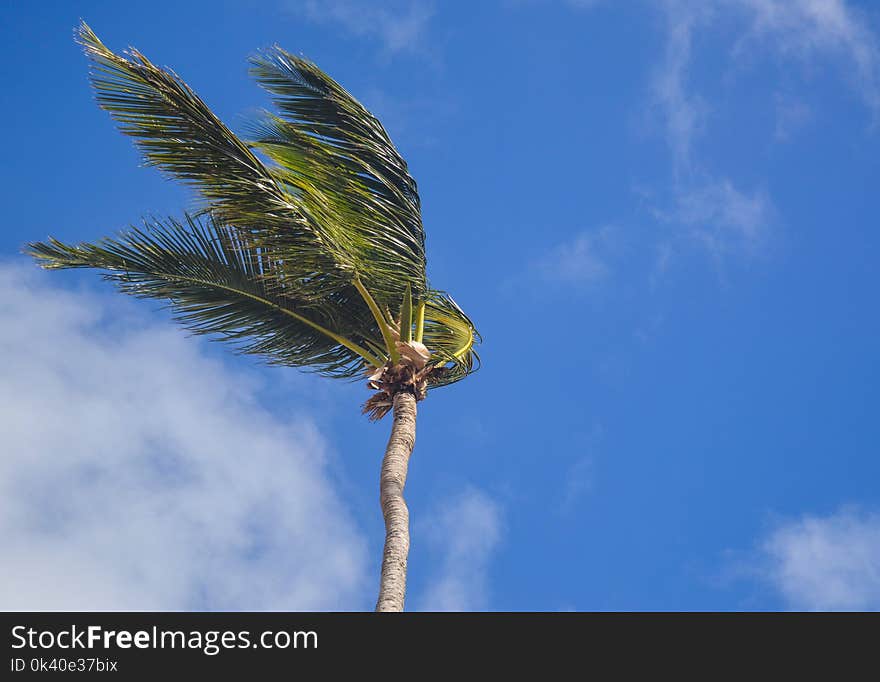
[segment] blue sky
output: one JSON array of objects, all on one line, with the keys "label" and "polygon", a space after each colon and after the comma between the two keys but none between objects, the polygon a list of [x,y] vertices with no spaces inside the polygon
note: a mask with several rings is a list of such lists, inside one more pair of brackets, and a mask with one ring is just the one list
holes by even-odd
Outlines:
[{"label": "blue sky", "polygon": [[465,2],[319,2],[4,3],[1,15],[4,228],[0,233],[0,350],[0,423],[5,434],[0,529],[9,558],[0,569],[2,608],[369,609],[374,602],[382,537],[376,477],[390,422],[370,424],[358,414],[365,387],[262,366],[176,329],[157,305],[123,299],[91,273],[39,273],[18,252],[24,242],[43,238],[94,239],[154,214],[179,215],[193,198],[150,168],[93,102],[72,30],[82,16],[114,50],[131,45],[180,74],[234,129],[267,99],[247,77],[246,55],[273,42],[315,60],[382,119],[420,186],[432,282],[452,292],[483,332],[483,369],[465,382],[433,392],[423,404],[407,490],[413,529],[408,607],[425,609],[602,610],[880,609],[880,452],[876,187],[880,160],[880,6],[852,0],[508,0]]}]

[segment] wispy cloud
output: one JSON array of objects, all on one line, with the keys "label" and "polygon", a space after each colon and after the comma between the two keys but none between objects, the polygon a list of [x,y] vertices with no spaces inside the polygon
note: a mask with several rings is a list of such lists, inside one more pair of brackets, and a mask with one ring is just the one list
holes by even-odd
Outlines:
[{"label": "wispy cloud", "polygon": [[788,142],[811,122],[813,113],[809,105],[801,99],[783,94],[777,93],[775,100],[775,122],[774,139],[779,142]]},{"label": "wispy cloud", "polygon": [[430,521],[422,524],[422,531],[437,558],[437,572],[431,579],[424,594],[417,604],[422,611],[470,611],[487,609],[489,597],[489,569],[490,561],[501,540],[502,528],[502,513],[499,504],[485,493],[474,488],[469,488],[437,509]]},{"label": "wispy cloud", "polygon": [[595,283],[607,277],[611,271],[610,259],[618,247],[619,235],[619,227],[607,225],[600,228],[580,232],[572,240],[558,245],[540,258],[534,265],[535,270],[545,281],[582,285]]},{"label": "wispy cloud", "polygon": [[379,3],[362,0],[308,0],[304,2],[288,2],[286,6],[292,11],[316,23],[335,26],[354,36],[377,40],[387,54],[417,51],[424,45],[430,21],[435,12],[434,3],[426,0],[395,0]]},{"label": "wispy cloud", "polygon": [[187,338],[177,328],[149,326],[122,297],[69,292],[32,267],[1,265],[0,274],[0,352],[5,360],[0,378],[0,428],[4,453],[0,460],[0,529],[4,556],[0,571],[0,607],[7,609],[359,609],[366,571],[365,543],[327,475],[327,446],[307,416],[278,418],[260,405],[258,385],[250,374],[236,374],[204,353],[204,344]]},{"label": "wispy cloud", "polygon": [[827,516],[807,516],[780,525],[761,542],[755,573],[780,593],[791,608],[799,610],[880,610],[880,513],[847,509]]},{"label": "wispy cloud", "polygon": [[845,72],[859,94],[871,109],[875,117],[880,115],[880,47],[876,36],[869,26],[866,16],[846,0],[718,0],[747,13],[750,23],[749,31],[740,41],[738,52],[741,56],[756,46],[774,50],[784,55],[807,59],[837,56],[846,67]]},{"label": "wispy cloud", "polygon": [[[637,179],[634,190],[644,211],[669,229],[639,239],[650,260],[648,280],[652,290],[663,280],[671,265],[696,245],[712,258],[720,270],[728,258],[754,257],[765,254],[785,216],[761,180],[739,178],[722,155],[709,155],[705,143],[718,138],[712,119],[721,105],[695,85],[694,65],[703,62],[720,65],[716,80],[723,80],[726,72],[745,71],[757,60],[771,56],[797,68],[812,60],[821,60],[844,71],[875,115],[880,108],[880,45],[866,15],[844,0],[644,0],[644,5],[657,9],[663,38],[663,51],[652,71],[644,107],[645,123],[661,136],[669,152],[669,177],[650,186]],[[581,232],[538,258],[531,270],[544,281],[589,286],[607,280],[616,268],[611,246],[625,241],[626,230],[601,229]],[[807,97],[789,83],[774,94],[775,125],[771,132],[776,143],[790,141],[815,115]],[[585,9],[599,3],[585,2],[580,7]],[[572,8],[580,3],[566,2]]]},{"label": "wispy cloud", "polygon": [[652,84],[652,94],[653,102],[662,119],[673,162],[673,171],[676,178],[693,170],[693,146],[696,138],[705,127],[705,119],[708,108],[704,100],[688,88],[687,79],[692,57],[693,32],[700,22],[704,22],[708,15],[708,6],[677,2],[664,2],[666,40],[663,59],[655,72]]},{"label": "wispy cloud", "polygon": [[694,31],[711,21],[713,15],[711,3],[698,4],[669,0],[664,3],[666,30],[666,45],[663,59],[654,75],[652,100],[655,110],[660,112],[671,157],[672,178],[670,207],[654,208],[654,214],[662,220],[685,228],[685,234],[696,239],[715,257],[741,250],[754,251],[768,229],[773,211],[769,196],[761,193],[750,193],[738,188],[730,178],[709,173],[695,151],[697,140],[706,130],[709,107],[705,100],[688,85],[689,72],[693,58]]},{"label": "wispy cloud", "polygon": [[543,5],[560,3],[577,10],[588,9],[601,4],[605,4],[607,0],[503,0],[504,4],[511,7],[538,5]]},{"label": "wispy cloud", "polygon": [[560,512],[564,514],[570,513],[581,498],[592,490],[595,482],[595,461],[592,455],[584,455],[578,459],[568,468],[562,494],[560,498]]},{"label": "wispy cloud", "polygon": [[[729,51],[731,66],[754,59],[755,53],[773,53],[784,59],[838,58],[875,117],[880,111],[880,48],[863,15],[843,0],[716,0],[699,4],[682,0],[655,0],[663,12],[666,37],[664,55],[652,79],[652,108],[659,115],[671,157],[672,178],[669,205],[654,212],[666,221],[680,224],[715,256],[727,253],[754,253],[772,226],[776,212],[769,194],[759,191],[748,191],[727,174],[716,158],[711,165],[698,151],[699,140],[710,131],[711,105],[690,84],[690,72],[695,59],[694,38],[698,31],[708,31],[723,20],[741,20],[745,26]],[[811,112],[803,102],[789,97],[777,100],[776,140],[784,140],[807,121]]]},{"label": "wispy cloud", "polygon": [[767,240],[767,232],[772,224],[775,210],[769,196],[764,192],[747,193],[736,188],[730,180],[726,179],[709,180],[678,188],[675,194],[675,204],[670,211],[658,210],[654,213],[660,218],[687,228],[690,235],[704,246],[712,254],[719,257],[732,251],[743,253],[753,253]]},{"label": "wispy cloud", "polygon": [[693,150],[696,139],[705,131],[710,108],[705,99],[687,84],[694,57],[694,31],[708,29],[724,20],[742,19],[746,24],[729,52],[733,63],[754,61],[756,54],[774,53],[784,58],[803,60],[837,58],[859,93],[875,114],[880,113],[880,43],[863,15],[844,0],[710,0],[701,4],[683,0],[654,0],[663,9],[666,38],[664,56],[652,81],[653,100],[662,117],[676,172],[692,170],[695,161]]}]

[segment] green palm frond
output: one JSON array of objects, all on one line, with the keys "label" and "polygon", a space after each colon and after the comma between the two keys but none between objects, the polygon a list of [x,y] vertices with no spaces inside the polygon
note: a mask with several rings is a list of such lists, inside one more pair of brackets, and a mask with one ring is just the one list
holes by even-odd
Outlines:
[{"label": "green palm frond", "polygon": [[[283,235],[283,252],[285,268],[289,276],[301,280],[301,294],[319,299],[350,284],[352,270],[343,271],[332,250],[326,247],[330,237],[320,231],[321,223],[307,218],[299,201],[281,188],[273,175],[244,142],[228,129],[186,83],[175,74],[157,67],[136,50],[130,49],[127,55],[118,55],[108,49],[84,22],[79,28],[79,39],[91,61],[91,79],[98,103],[118,122],[122,132],[134,138],[146,161],[196,189],[210,211],[226,224],[238,227],[242,232],[259,234],[267,230]],[[274,249],[264,239],[260,249],[270,258],[281,248],[281,240],[275,240]]]},{"label": "green palm frond", "polygon": [[114,53],[83,22],[78,36],[91,62],[91,78],[98,102],[134,140],[147,162],[195,189],[204,204],[197,218],[187,215],[185,221],[148,221],[144,227],[93,243],[68,245],[55,240],[31,244],[27,250],[46,268],[96,267],[128,294],[168,301],[176,317],[191,331],[231,341],[240,351],[260,355],[271,363],[306,367],[330,376],[357,377],[368,367],[394,366],[400,359],[399,340],[424,343],[431,352],[429,386],[442,386],[459,380],[479,366],[474,347],[480,339],[472,323],[448,295],[430,289],[426,276],[425,241],[416,184],[380,122],[343,88],[312,63],[276,48],[252,58],[252,74],[272,95],[279,114],[266,113],[251,125],[252,140],[239,139],[175,73],[156,66],[134,48],[121,55]]},{"label": "green palm frond", "polygon": [[79,40],[91,62],[90,76],[98,104],[118,122],[121,130],[134,139],[148,163],[195,187],[210,204],[212,212],[231,225],[273,220],[287,227],[298,225],[298,214],[291,200],[276,183],[269,171],[244,142],[229,130],[187,84],[174,74],[156,66],[135,49],[129,50],[128,56],[115,54],[104,45],[84,22],[78,32]]},{"label": "green palm frond", "polygon": [[435,387],[446,385],[456,382],[478,369],[480,361],[475,346],[482,340],[473,323],[449,295],[444,292],[431,291],[425,303],[423,342],[432,352],[432,362],[438,369],[429,378],[429,385]]},{"label": "green palm frond", "polygon": [[380,122],[340,85],[312,63],[276,47],[251,58],[253,77],[271,93],[280,116],[268,114],[254,127],[254,146],[280,166],[272,175],[307,207],[304,212],[318,221],[340,247],[348,265],[356,269],[361,280],[377,299],[396,310],[408,285],[416,299],[427,294],[425,244],[416,182]]},{"label": "green palm frond", "polygon": [[320,303],[296,300],[295,288],[283,293],[268,291],[260,275],[258,262],[237,244],[238,232],[206,216],[195,218],[187,215],[185,221],[152,222],[114,238],[106,238],[93,244],[66,245],[56,240],[29,244],[27,251],[46,268],[94,268],[106,271],[105,278],[114,282],[123,291],[136,296],[169,301],[175,317],[192,332],[213,335],[232,342],[241,352],[261,355],[272,364],[307,366],[327,375],[347,377],[361,376],[366,366],[381,366],[382,361],[364,347],[380,338],[370,319],[359,315],[360,307],[343,298],[330,298]]}]

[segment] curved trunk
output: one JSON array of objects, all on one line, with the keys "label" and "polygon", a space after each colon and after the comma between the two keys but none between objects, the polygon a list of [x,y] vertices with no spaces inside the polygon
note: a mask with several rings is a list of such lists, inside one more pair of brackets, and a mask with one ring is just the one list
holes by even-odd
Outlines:
[{"label": "curved trunk", "polygon": [[380,485],[380,501],[386,529],[379,595],[376,611],[403,611],[406,583],[407,558],[409,549],[409,514],[403,495],[407,475],[408,463],[415,441],[416,413],[416,399],[411,393],[401,392],[393,397],[393,425],[381,468]]}]

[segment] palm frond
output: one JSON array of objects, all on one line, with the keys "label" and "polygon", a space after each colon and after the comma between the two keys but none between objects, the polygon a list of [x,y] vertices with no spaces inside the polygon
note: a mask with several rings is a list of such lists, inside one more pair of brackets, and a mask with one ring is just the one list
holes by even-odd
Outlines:
[{"label": "palm frond", "polygon": [[254,145],[281,167],[272,173],[277,182],[298,198],[341,250],[340,259],[357,271],[359,278],[380,302],[395,310],[400,306],[407,284],[416,299],[427,294],[425,247],[417,185],[380,122],[340,85],[312,63],[276,47],[252,58],[252,71],[257,81],[271,93],[280,116],[268,114],[254,129]]},{"label": "palm frond", "polygon": [[[91,80],[99,105],[110,113],[125,134],[131,136],[144,155],[146,161],[196,189],[212,213],[225,224],[239,227],[243,234],[268,230],[283,235],[285,269],[289,277],[300,279],[302,295],[317,299],[350,283],[351,271],[343,272],[333,253],[325,247],[330,237],[320,231],[320,221],[309,220],[296,198],[289,195],[247,145],[226,127],[188,85],[175,74],[156,66],[137,50],[130,49],[127,55],[118,55],[108,49],[84,22],[79,28],[79,39],[91,61]],[[273,244],[263,241],[261,251],[277,260],[280,243]]]},{"label": "palm frond", "polygon": [[195,187],[211,204],[212,212],[228,223],[248,223],[274,217],[287,226],[298,216],[290,200],[273,179],[269,171],[245,144],[225,126],[189,86],[173,73],[157,67],[138,51],[130,48],[128,56],[113,54],[84,22],[78,30],[79,40],[91,62],[90,76],[98,104],[110,113],[124,133],[133,137],[148,164],[156,166]]},{"label": "palm frond", "polygon": [[478,369],[480,362],[475,346],[480,342],[481,338],[473,323],[450,296],[444,292],[431,291],[425,303],[423,342],[432,354],[431,364],[437,368],[428,376],[429,387],[438,387],[457,382]]},{"label": "palm frond", "polygon": [[53,239],[45,243],[31,243],[26,250],[46,268],[95,268],[106,271],[105,278],[114,282],[122,291],[140,297],[169,301],[175,317],[192,332],[212,335],[234,343],[239,352],[261,355],[272,364],[307,366],[327,375],[347,377],[361,376],[367,366],[380,366],[384,361],[364,346],[377,344],[370,321],[359,317],[360,307],[345,298],[330,298],[318,303],[297,300],[295,288],[285,292],[270,291],[264,286],[258,262],[237,243],[239,236],[236,231],[206,216],[197,218],[187,215],[185,221],[152,222],[114,238],[105,238],[98,242],[67,245]]},{"label": "palm frond", "polygon": [[[98,103],[115,118],[123,132],[132,137],[148,162],[196,189],[204,204],[203,212],[180,221],[148,221],[144,227],[93,243],[69,245],[53,240],[29,245],[29,252],[47,268],[96,267],[128,294],[168,301],[176,317],[191,331],[231,341],[241,352],[257,354],[272,363],[305,367],[332,376],[357,377],[368,367],[397,366],[400,343],[423,342],[431,352],[429,385],[434,387],[456,382],[476,369],[480,360],[473,348],[480,339],[472,323],[450,297],[427,286],[425,244],[416,182],[379,121],[342,87],[312,63],[276,48],[252,58],[252,74],[272,95],[279,114],[267,113],[251,126],[252,140],[239,139],[175,73],[156,66],[137,50],[115,55],[83,22],[78,37],[91,61],[91,78]],[[390,311],[401,311],[397,321]]]}]

